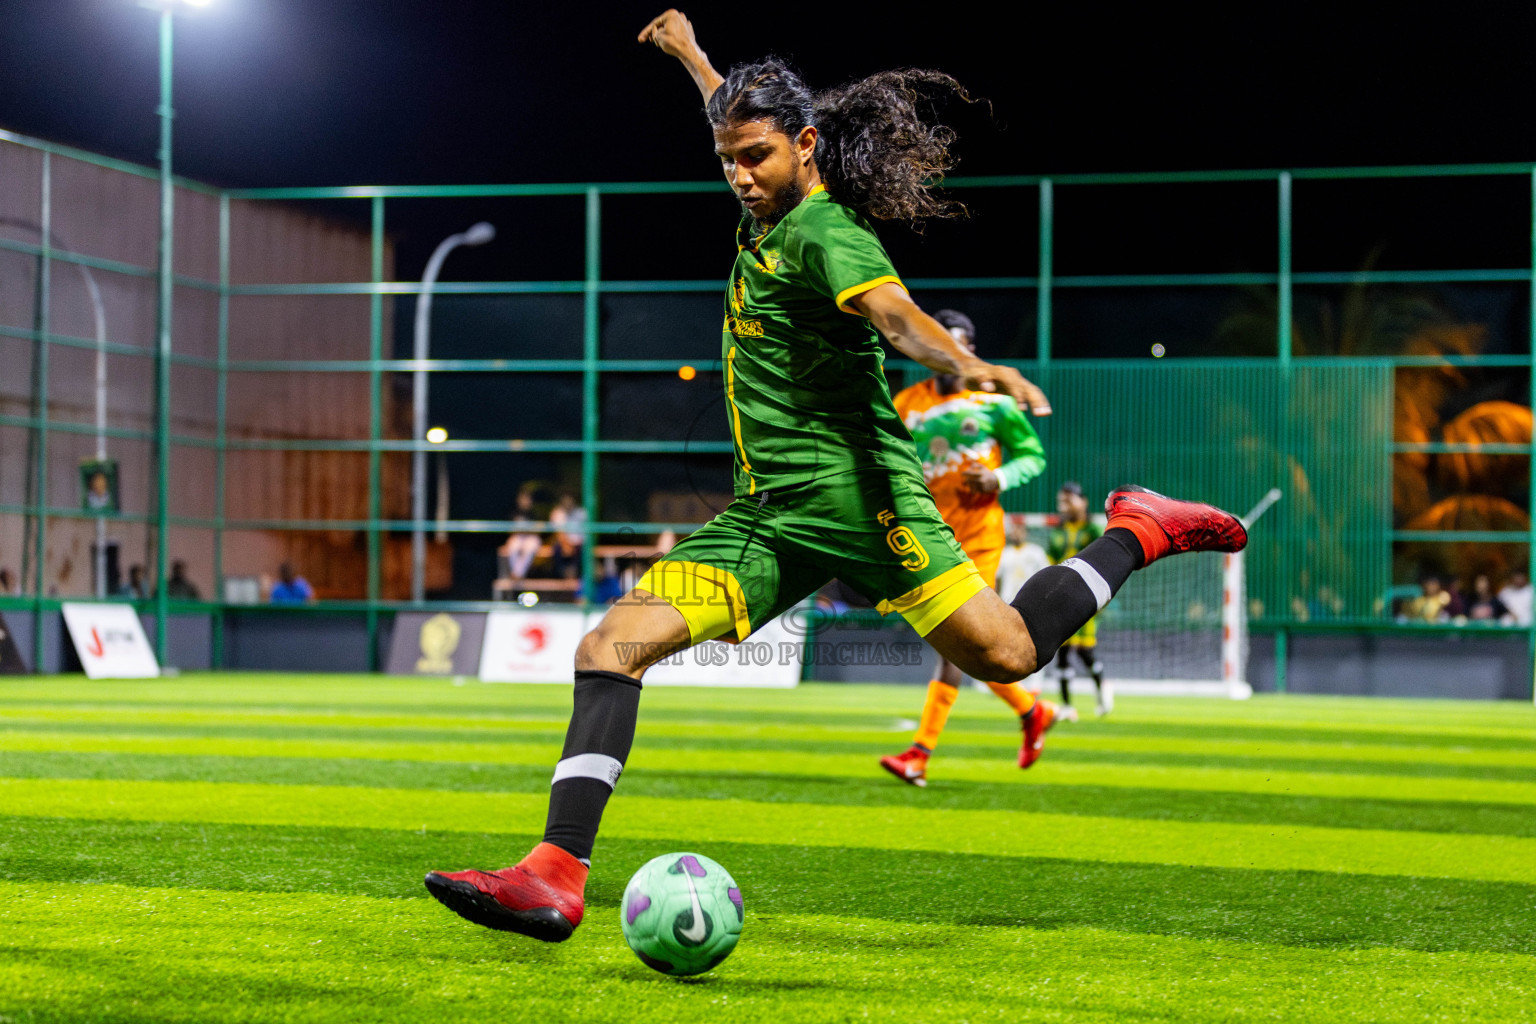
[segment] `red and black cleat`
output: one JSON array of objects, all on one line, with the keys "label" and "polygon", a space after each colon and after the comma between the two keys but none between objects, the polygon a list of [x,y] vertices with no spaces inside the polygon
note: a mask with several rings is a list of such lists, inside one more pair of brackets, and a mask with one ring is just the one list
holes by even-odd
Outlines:
[{"label": "red and black cleat", "polygon": [[1040,699],[1037,694],[1035,703],[1025,715],[1021,716],[1023,740],[1017,765],[1022,769],[1027,769],[1038,760],[1042,753],[1045,735],[1056,722],[1058,709],[1056,705],[1051,702]]},{"label": "red and black cleat", "polygon": [[1212,505],[1173,499],[1136,485],[1125,485],[1111,492],[1106,500],[1107,528],[1128,528],[1141,542],[1146,566],[1167,554],[1197,551],[1238,552],[1247,544],[1247,530],[1237,517]]},{"label": "red and black cleat", "polygon": [[[426,875],[425,884],[430,893],[447,907],[471,922],[494,929],[514,932],[547,942],[560,942],[569,938],[584,916],[584,902],[581,885],[573,892],[562,890],[525,865],[530,856],[523,863],[493,872],[470,870],[449,873],[433,872]],[[581,864],[563,851],[558,851],[577,865]],[[585,869],[583,864],[580,873],[584,883]]]}]

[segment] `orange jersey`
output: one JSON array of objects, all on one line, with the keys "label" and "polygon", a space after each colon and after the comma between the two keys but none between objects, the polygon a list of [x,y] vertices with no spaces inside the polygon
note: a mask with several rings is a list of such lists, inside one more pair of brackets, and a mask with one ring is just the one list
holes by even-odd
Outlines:
[{"label": "orange jersey", "polygon": [[[898,393],[893,402],[912,436],[925,478],[939,511],[967,554],[976,562],[985,579],[992,581],[1004,542],[1004,513],[997,495],[1038,476],[1045,466],[1044,450],[1033,428],[1011,397],[990,392],[965,390],[941,395],[931,378]],[[976,465],[992,470],[998,478],[998,492],[978,492],[964,485],[964,471]]]}]

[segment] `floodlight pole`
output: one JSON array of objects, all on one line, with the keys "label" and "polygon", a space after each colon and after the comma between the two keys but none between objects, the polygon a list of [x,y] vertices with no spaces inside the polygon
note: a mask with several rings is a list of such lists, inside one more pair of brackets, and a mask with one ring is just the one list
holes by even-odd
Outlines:
[{"label": "floodlight pole", "polygon": [[413,440],[417,446],[412,453],[412,563],[411,600],[416,603],[424,601],[425,551],[426,487],[426,451],[418,446],[424,443],[427,427],[427,373],[422,364],[428,359],[432,289],[449,252],[461,245],[481,245],[495,238],[495,228],[487,222],[479,222],[464,232],[449,236],[439,244],[428,261],[421,283],[415,317],[413,358],[417,365],[413,373]]},{"label": "floodlight pole", "polygon": [[156,552],[154,574],[156,585],[155,614],[155,653],[161,665],[165,665],[168,611],[167,552],[169,499],[171,348],[173,277],[172,87],[173,17],[171,2],[159,4],[159,54],[160,100],[157,112],[160,118],[159,178],[160,194],[160,233],[158,269],[158,294],[156,370]]}]

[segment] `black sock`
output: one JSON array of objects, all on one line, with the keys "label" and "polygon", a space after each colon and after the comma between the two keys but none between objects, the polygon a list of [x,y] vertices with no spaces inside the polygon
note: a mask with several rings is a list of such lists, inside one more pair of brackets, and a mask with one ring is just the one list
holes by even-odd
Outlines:
[{"label": "black sock", "polygon": [[578,670],[575,674],[573,710],[560,762],[556,766],[545,832],[543,841],[556,845],[585,862],[589,862],[601,817],[630,751],[636,726],[641,682],[621,673]]},{"label": "black sock", "polygon": [[1131,532],[1122,528],[1112,528],[1073,557],[1038,572],[1027,581],[1011,604],[1018,610],[1036,647],[1036,665],[1047,664],[1063,643],[1100,610],[1136,569],[1143,565],[1145,557],[1139,541]]},{"label": "black sock", "polygon": [[1065,704],[1070,704],[1071,700],[1070,691],[1070,683],[1071,677],[1068,659],[1066,651],[1062,651],[1056,661],[1056,665],[1062,701]]}]

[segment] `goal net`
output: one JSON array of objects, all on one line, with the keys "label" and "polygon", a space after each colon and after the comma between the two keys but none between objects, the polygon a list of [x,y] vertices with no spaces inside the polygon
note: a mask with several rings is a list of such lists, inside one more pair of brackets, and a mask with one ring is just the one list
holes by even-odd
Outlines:
[{"label": "goal net", "polygon": [[[1097,619],[1098,659],[1103,663],[1105,676],[1119,693],[1176,696],[1209,696],[1245,699],[1253,693],[1246,679],[1248,654],[1247,605],[1243,556],[1207,552],[1164,559],[1134,574]],[[1032,540],[1043,540],[1054,517],[1032,514],[1025,517]],[[1074,657],[1070,669],[1079,674],[1072,689],[1093,687]],[[1045,667],[1030,684],[1044,686],[1054,682],[1054,667]],[[1260,515],[1270,501],[1255,510]]]}]

